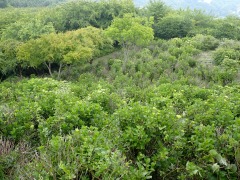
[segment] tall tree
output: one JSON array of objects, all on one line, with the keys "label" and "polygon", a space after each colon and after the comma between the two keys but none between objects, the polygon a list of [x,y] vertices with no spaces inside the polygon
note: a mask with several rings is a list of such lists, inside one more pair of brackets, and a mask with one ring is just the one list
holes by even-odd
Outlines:
[{"label": "tall tree", "polygon": [[21,43],[18,41],[14,40],[10,39],[12,40],[1,41],[0,44],[0,72],[5,75],[11,72],[11,73],[15,71],[15,70],[18,65],[17,56],[16,58],[17,50],[18,47]]},{"label": "tall tree", "polygon": [[2,36],[1,38],[2,40],[13,39],[20,41],[26,41],[30,39],[35,39],[39,37],[44,34],[48,34],[54,32],[55,32],[55,30],[52,23],[49,23],[45,24],[42,20],[33,18],[28,18],[20,21],[15,22],[6,27],[7,28],[2,31]]},{"label": "tall tree", "polygon": [[114,19],[110,27],[106,30],[106,34],[114,40],[118,41],[123,48],[124,52],[124,60],[123,69],[125,72],[125,66],[128,59],[128,57],[129,51],[131,47],[136,46],[148,45],[154,38],[154,33],[152,28],[153,18],[150,18],[150,20],[146,18],[138,17],[136,17],[132,14],[126,14],[122,17],[124,18],[119,18],[119,17]]},{"label": "tall tree", "polygon": [[[13,23],[18,22],[16,21],[21,21],[23,19],[28,22],[30,21],[29,18],[30,17],[36,17],[36,15],[43,9],[39,8],[5,8],[0,10],[0,37],[2,33],[8,26],[9,26]],[[27,17],[28,19],[27,21],[26,19]]]},{"label": "tall tree", "polygon": [[150,0],[148,5],[146,6],[147,8],[148,15],[153,16],[154,18],[154,22],[156,23],[162,19],[170,10],[171,9],[167,6],[166,6],[164,2],[160,0]]},{"label": "tall tree", "polygon": [[53,22],[54,26],[57,31],[62,31],[75,30],[81,28],[88,27],[86,26],[91,26],[104,29],[108,27],[115,16],[116,17],[121,16],[125,13],[133,13],[135,9],[134,5],[132,0],[102,0],[98,1],[90,0],[77,0],[79,1],[74,1],[64,4],[52,9],[50,12],[44,15],[48,22]]},{"label": "tall tree", "polygon": [[225,38],[237,40],[240,40],[240,18],[236,16],[229,16],[223,19],[219,19],[215,21],[216,23],[216,27],[213,32],[213,35],[217,38]]},{"label": "tall tree", "polygon": [[61,72],[64,65],[72,64],[78,61],[85,62],[90,60],[94,57],[98,55],[100,50],[107,46],[111,44],[110,40],[104,36],[102,30],[96,28],[90,27],[86,27],[88,28],[83,28],[75,31],[71,31],[64,33],[57,33],[59,34],[52,33],[48,35],[44,35],[37,39],[33,39],[28,41],[24,44],[19,47],[18,51],[17,56],[20,61],[26,62],[32,67],[36,68],[43,64],[47,67],[50,75],[53,76],[52,67],[53,63],[58,65],[58,78],[60,78]]},{"label": "tall tree", "polygon": [[192,20],[188,17],[183,15],[175,14],[174,13],[166,16],[160,21],[158,23],[155,28],[156,32],[155,31],[155,36],[160,38],[167,39],[178,37],[184,37],[192,30],[193,24]]},{"label": "tall tree", "polygon": [[154,33],[157,34],[158,26],[159,21],[161,21],[161,19],[167,15],[167,14],[171,9],[167,6],[166,6],[164,2],[160,0],[150,0],[147,6],[146,7],[147,12],[147,16],[152,17],[150,16],[154,17],[154,23],[153,25]]}]

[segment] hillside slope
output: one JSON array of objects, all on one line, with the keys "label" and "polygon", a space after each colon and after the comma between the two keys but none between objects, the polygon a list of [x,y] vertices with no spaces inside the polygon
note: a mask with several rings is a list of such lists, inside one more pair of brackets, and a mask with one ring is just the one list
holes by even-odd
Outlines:
[{"label": "hillside slope", "polygon": [[[161,0],[164,2],[168,5],[176,9],[181,8],[200,9],[217,16],[226,16],[232,14],[236,15],[240,15],[240,1],[238,0],[230,0],[232,1],[226,0],[190,0],[192,1],[186,0],[171,0],[173,1],[165,0]],[[134,0],[137,6],[142,6],[146,5],[149,1],[147,0]]]}]

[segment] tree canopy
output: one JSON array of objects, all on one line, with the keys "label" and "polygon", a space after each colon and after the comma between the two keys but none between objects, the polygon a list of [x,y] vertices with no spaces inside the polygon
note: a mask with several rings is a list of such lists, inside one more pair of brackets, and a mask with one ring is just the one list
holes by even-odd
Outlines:
[{"label": "tree canopy", "polygon": [[136,17],[132,14],[126,14],[121,18],[115,18],[112,23],[110,27],[106,30],[106,34],[113,39],[117,41],[124,47],[126,47],[130,45],[138,45],[136,46],[146,45],[150,43],[153,39],[154,38],[153,34],[153,30],[151,27],[153,22],[152,21],[153,19],[148,20],[147,18],[137,17]]},{"label": "tree canopy", "polygon": [[125,72],[125,68],[126,62],[128,58],[129,49],[133,46],[142,46],[147,45],[154,39],[154,35],[152,27],[151,27],[153,22],[153,18],[148,19],[145,17],[146,18],[140,17],[136,17],[132,14],[126,14],[121,18],[115,18],[112,23],[110,27],[106,30],[106,34],[114,40],[118,42],[123,47],[124,51],[124,59],[125,61],[123,65],[123,69]]},{"label": "tree canopy", "polygon": [[63,65],[71,64],[77,61],[84,61],[84,62],[88,61],[95,56],[100,54],[99,50],[104,50],[105,47],[111,44],[110,40],[104,36],[102,30],[96,28],[90,27],[85,28],[74,31],[69,31],[66,33],[59,33],[57,34],[53,33],[46,35],[44,35],[37,39],[32,39],[21,45],[18,50],[17,57],[19,60],[28,62],[29,66],[33,67],[37,67],[42,64],[46,65],[49,71],[49,73],[52,77],[52,69],[51,65],[54,63],[59,64],[58,77],[60,77],[61,71]]},{"label": "tree canopy", "polygon": [[182,16],[177,14],[169,14],[161,19],[155,26],[155,35],[160,38],[167,39],[178,37],[184,37],[192,30],[193,26],[191,19],[186,16]]},{"label": "tree canopy", "polygon": [[55,30],[52,23],[43,24],[45,23],[39,19],[34,19],[36,18],[32,19],[23,19],[22,21],[18,21],[11,24],[6,28],[2,31],[2,36],[1,38],[2,40],[13,39],[20,41],[26,41],[31,39],[35,39],[41,36],[41,35],[48,34],[55,32]]}]

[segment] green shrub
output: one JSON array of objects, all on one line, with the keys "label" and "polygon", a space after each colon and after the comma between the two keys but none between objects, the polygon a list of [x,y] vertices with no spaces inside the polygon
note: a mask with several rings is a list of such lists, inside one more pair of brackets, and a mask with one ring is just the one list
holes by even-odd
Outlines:
[{"label": "green shrub", "polygon": [[151,167],[149,162],[143,162],[139,159],[137,167],[135,166],[116,148],[112,142],[105,138],[103,133],[97,130],[97,128],[92,127],[88,128],[84,126],[80,129],[75,129],[70,136],[53,136],[47,145],[39,147],[39,155],[34,158],[27,166],[20,169],[21,174],[16,174],[16,176],[34,179],[34,178],[53,179],[115,179],[119,178],[124,179],[150,179]]},{"label": "green shrub", "polygon": [[205,51],[212,50],[216,49],[219,45],[220,44],[219,40],[210,35],[206,35],[198,34],[191,39],[191,40],[195,48],[196,47],[198,49]]},{"label": "green shrub", "polygon": [[240,54],[238,50],[235,50],[231,48],[219,48],[214,52],[213,56],[214,60],[216,64],[216,65],[220,65],[226,57],[227,58],[228,58],[238,61],[240,60]]},{"label": "green shrub", "polygon": [[240,58],[240,54],[239,49],[240,51],[240,45],[238,41],[230,40],[225,40],[219,48],[217,48],[214,52],[213,57],[216,64],[219,65],[222,63],[225,58],[227,58],[235,60],[239,63]]}]

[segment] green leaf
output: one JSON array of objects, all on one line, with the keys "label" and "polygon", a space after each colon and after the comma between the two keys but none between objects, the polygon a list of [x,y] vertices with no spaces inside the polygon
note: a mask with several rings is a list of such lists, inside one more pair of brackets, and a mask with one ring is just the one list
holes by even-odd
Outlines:
[{"label": "green leaf", "polygon": [[224,158],[220,155],[219,154],[216,158],[219,164],[226,166],[228,165],[228,164],[225,158]]},{"label": "green leaf", "polygon": [[190,162],[188,161],[186,165],[186,169],[189,173],[191,176],[195,175],[199,173],[200,168],[192,162]]},{"label": "green leaf", "polygon": [[235,158],[238,164],[240,164],[240,148],[237,148],[235,152]]},{"label": "green leaf", "polygon": [[212,168],[213,172],[218,172],[220,168],[220,166],[216,163],[212,165]]},{"label": "green leaf", "polygon": [[216,157],[218,155],[217,151],[213,149],[214,150],[210,150],[209,153],[211,156]]}]

